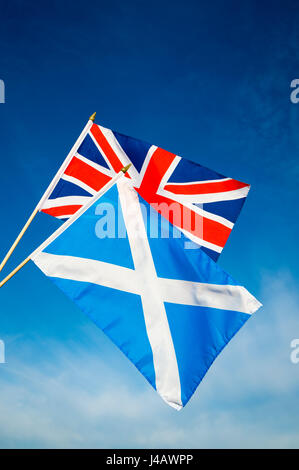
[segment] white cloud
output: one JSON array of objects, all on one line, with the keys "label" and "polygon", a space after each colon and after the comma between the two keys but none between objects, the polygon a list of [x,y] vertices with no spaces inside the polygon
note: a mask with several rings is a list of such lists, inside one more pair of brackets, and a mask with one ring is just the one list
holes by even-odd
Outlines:
[{"label": "white cloud", "polygon": [[216,361],[186,408],[180,412],[171,409],[162,401],[124,356],[113,348],[99,351],[98,342],[104,338],[91,326],[81,333],[90,340],[79,345],[70,340],[64,343],[43,338],[45,355],[30,363],[30,359],[41,350],[34,339],[14,338],[13,342],[18,340],[18,353],[5,364],[0,364],[0,447],[45,447],[57,448],[102,447],[106,448],[143,447],[299,447],[299,434],[297,396],[299,389],[299,366],[290,362],[290,340],[299,336],[298,305],[298,291],[294,282],[287,273],[274,276],[264,275],[262,299],[264,307],[253,316]]}]

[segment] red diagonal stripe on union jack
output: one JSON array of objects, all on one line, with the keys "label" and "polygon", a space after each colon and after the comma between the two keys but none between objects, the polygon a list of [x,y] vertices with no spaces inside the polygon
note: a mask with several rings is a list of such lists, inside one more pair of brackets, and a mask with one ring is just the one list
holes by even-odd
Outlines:
[{"label": "red diagonal stripe on union jack", "polygon": [[164,189],[165,189],[176,194],[204,194],[217,193],[236,190],[241,188],[248,187],[248,185],[239,181],[232,179],[227,179],[219,182],[216,180],[211,182],[203,183],[205,182],[182,184],[166,184]]},{"label": "red diagonal stripe on union jack", "polygon": [[141,196],[155,208],[160,214],[166,218],[173,224],[194,236],[200,240],[206,239],[209,243],[216,245],[222,248],[225,244],[230,233],[231,229],[218,222],[199,215],[188,207],[178,201],[159,195],[158,192],[162,180],[165,174],[177,156],[158,147],[149,162],[141,184],[137,190]]},{"label": "red diagonal stripe on union jack", "polygon": [[111,178],[92,167],[78,158],[74,157],[65,171],[65,175],[70,176],[77,179],[88,186],[98,192]]}]

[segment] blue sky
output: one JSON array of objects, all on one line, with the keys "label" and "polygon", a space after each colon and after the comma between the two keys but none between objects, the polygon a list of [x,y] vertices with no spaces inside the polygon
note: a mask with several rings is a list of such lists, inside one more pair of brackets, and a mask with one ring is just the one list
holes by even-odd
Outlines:
[{"label": "blue sky", "polygon": [[[262,301],[264,306],[244,327],[216,361],[187,407],[179,413],[167,407],[113,344],[33,265],[27,265],[0,293],[0,337],[6,344],[6,364],[0,364],[0,447],[299,447],[299,426],[297,397],[299,392],[299,366],[290,362],[290,341],[299,337],[298,290],[299,277],[297,247],[298,214],[296,197],[298,193],[299,106],[290,102],[290,82],[299,76],[298,3],[288,0],[283,2],[231,1],[119,1],[86,3],[81,1],[1,1],[0,77],[6,84],[6,104],[0,104],[1,212],[0,258],[4,255],[91,114],[97,110],[97,123],[153,143],[229,176],[252,184],[247,202],[218,263]],[[40,214],[2,275],[28,254],[58,225],[58,221]]]}]

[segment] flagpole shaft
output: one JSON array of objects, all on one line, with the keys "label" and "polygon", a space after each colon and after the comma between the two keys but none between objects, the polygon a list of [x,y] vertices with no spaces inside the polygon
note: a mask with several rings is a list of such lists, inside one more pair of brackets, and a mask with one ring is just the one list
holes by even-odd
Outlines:
[{"label": "flagpole shaft", "polygon": [[13,252],[17,246],[33,220],[38,212],[39,209],[38,206],[37,206],[27,221],[20,233],[11,247],[3,260],[0,265],[0,273],[9,259]]},{"label": "flagpole shaft", "polygon": [[52,191],[55,187],[59,179],[76,151],[81,144],[86,135],[93,123],[95,118],[95,112],[89,119],[83,130],[70,151],[66,158],[51,182],[42,197],[31,215],[13,244],[7,253],[0,265],[0,273],[4,267],[17,246],[33,220],[45,201],[49,196]]},{"label": "flagpole shaft", "polygon": [[125,167],[106,184],[96,195],[92,197],[88,203],[86,204],[74,214],[63,224],[47,239],[35,250],[18,266],[4,279],[0,283],[0,289],[8,281],[23,267],[38,253],[41,251],[53,241],[80,216],[97,200],[116,183],[119,178],[130,168],[131,164],[130,164]]},{"label": "flagpole shaft", "polygon": [[24,261],[17,266],[9,275],[0,282],[0,288],[8,281],[24,266],[29,262],[31,258],[29,257],[27,257]]}]

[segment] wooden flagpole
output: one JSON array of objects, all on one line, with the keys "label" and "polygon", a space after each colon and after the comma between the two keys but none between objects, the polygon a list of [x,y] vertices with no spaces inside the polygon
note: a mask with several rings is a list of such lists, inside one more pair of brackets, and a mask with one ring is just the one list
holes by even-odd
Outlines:
[{"label": "wooden flagpole", "polygon": [[121,175],[127,172],[131,165],[131,163],[125,167],[117,174],[95,195],[91,199],[74,214],[63,224],[44,242],[20,264],[6,277],[0,282],[0,289],[8,281],[23,267],[31,260],[34,254],[41,251],[53,241],[65,230],[76,220],[104,194],[115,184]]},{"label": "wooden flagpole", "polygon": [[67,156],[62,165],[51,182],[44,194],[29,218],[21,231],[13,244],[7,253],[0,265],[0,273],[7,262],[15,249],[19,243],[25,233],[39,211],[42,205],[49,196],[50,195],[67,166],[69,162],[74,155],[78,148],[81,144],[86,135],[93,123],[95,119],[96,113],[93,113],[90,117],[86,125]]},{"label": "wooden flagpole", "polygon": [[29,226],[35,217],[38,211],[39,211],[39,207],[37,206],[27,221],[20,233],[11,247],[7,253],[0,266],[0,271],[1,271],[7,262],[13,252],[19,243],[21,239],[27,230]]},{"label": "wooden flagpole", "polygon": [[27,257],[24,261],[17,266],[9,275],[0,282],[0,288],[8,281],[24,266],[29,262],[31,258],[29,257]]}]

